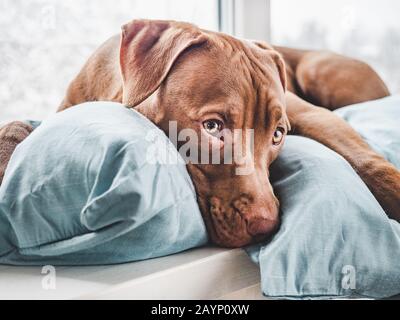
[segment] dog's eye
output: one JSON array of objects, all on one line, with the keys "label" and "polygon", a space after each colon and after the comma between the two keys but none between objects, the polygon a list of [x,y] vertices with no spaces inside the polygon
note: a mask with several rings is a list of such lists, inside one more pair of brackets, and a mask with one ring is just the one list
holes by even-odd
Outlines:
[{"label": "dog's eye", "polygon": [[275,131],[273,137],[273,144],[275,145],[279,145],[283,140],[285,132],[285,129],[281,127],[278,127]]},{"label": "dog's eye", "polygon": [[213,119],[214,120],[208,120],[203,122],[203,126],[204,128],[209,134],[214,135],[218,134],[223,128],[223,124],[222,121]]}]

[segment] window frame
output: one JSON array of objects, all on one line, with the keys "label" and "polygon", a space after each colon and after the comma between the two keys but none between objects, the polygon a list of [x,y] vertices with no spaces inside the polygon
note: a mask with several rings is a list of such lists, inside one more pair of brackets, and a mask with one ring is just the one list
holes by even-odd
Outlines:
[{"label": "window frame", "polygon": [[222,32],[228,33],[240,38],[255,39],[270,42],[271,38],[271,0],[218,0],[218,20],[219,30]]}]

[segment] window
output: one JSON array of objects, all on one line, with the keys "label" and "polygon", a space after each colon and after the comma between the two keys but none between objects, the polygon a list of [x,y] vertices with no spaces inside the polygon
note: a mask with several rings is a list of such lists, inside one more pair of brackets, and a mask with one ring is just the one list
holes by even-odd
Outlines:
[{"label": "window", "polygon": [[400,4],[399,0],[333,0],[329,1],[309,0],[294,1],[290,0],[271,0],[271,17],[272,43],[287,46],[310,49],[329,49],[356,58],[362,59],[374,67],[384,79],[393,93],[400,93],[400,74],[399,70],[400,56],[400,24],[399,20]]},{"label": "window", "polygon": [[266,40],[274,44],[313,49],[330,49],[368,62],[381,74],[393,93],[400,93],[400,72],[396,71],[398,67],[400,54],[400,24],[397,19],[400,6],[399,0],[297,0],[93,0],[71,0],[67,1],[47,0],[0,0],[0,76],[0,123],[17,119],[42,119],[55,111],[64,95],[67,86],[93,51],[110,36],[119,32],[121,25],[135,18],[170,19],[189,21],[207,29],[218,30],[233,34],[239,37]]},{"label": "window", "polygon": [[208,29],[218,30],[218,0],[212,0],[94,0],[71,0],[67,1],[47,0],[0,0],[0,72],[1,76],[0,87],[0,123],[18,119],[42,119],[56,110],[64,95],[67,85],[78,72],[91,53],[110,36],[119,32],[121,25],[135,18],[172,19],[189,21]]}]

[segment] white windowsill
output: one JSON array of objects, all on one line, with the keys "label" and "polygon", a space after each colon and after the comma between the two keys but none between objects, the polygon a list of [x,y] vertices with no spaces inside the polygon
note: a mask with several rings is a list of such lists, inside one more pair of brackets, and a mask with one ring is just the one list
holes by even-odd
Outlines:
[{"label": "white windowsill", "polygon": [[22,267],[0,266],[0,299],[263,299],[260,288],[260,276],[258,266],[252,262],[244,251],[240,249],[230,250],[215,248],[203,248],[192,250],[179,254],[161,258],[119,265],[109,266],[79,267],[56,267],[56,290],[46,290],[42,288],[42,280],[41,267]]}]

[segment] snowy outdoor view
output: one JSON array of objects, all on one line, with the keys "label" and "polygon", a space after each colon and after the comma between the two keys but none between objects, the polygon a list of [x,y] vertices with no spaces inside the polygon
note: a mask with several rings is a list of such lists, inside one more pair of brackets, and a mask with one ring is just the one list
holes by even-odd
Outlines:
[{"label": "snowy outdoor view", "polygon": [[[55,111],[62,99],[68,84],[77,73],[92,52],[109,37],[119,32],[121,25],[135,18],[153,18],[183,20],[189,21],[208,29],[218,30],[218,0],[71,0],[67,1],[45,0],[0,0],[0,106],[0,123],[18,119],[42,119]],[[329,49],[362,59],[372,64],[390,85],[391,91],[400,93],[399,57],[400,53],[400,25],[398,14],[400,10],[400,0],[272,0],[271,9],[272,43],[304,48]]]}]

